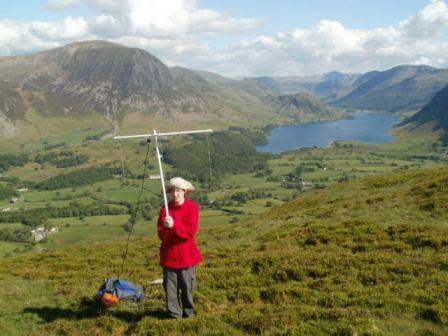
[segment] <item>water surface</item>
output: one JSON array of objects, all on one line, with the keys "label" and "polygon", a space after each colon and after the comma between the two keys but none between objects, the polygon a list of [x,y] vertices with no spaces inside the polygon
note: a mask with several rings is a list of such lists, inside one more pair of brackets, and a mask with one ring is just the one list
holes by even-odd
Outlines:
[{"label": "water surface", "polygon": [[307,147],[329,147],[335,140],[348,140],[355,141],[367,144],[378,144],[389,143],[394,140],[390,132],[391,127],[400,122],[399,118],[394,115],[379,113],[362,112],[353,115],[354,119],[346,119],[335,121],[316,122],[303,124],[281,126],[273,129],[268,139],[268,145],[257,146],[257,150],[263,152],[280,153],[285,151]]}]

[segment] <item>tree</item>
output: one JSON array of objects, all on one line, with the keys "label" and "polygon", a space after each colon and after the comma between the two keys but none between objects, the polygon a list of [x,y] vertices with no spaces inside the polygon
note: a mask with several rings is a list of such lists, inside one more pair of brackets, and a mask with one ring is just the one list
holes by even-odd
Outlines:
[{"label": "tree", "polygon": [[32,228],[45,225],[47,222],[47,218],[42,215],[40,216],[32,216],[24,217],[21,219],[21,223]]}]

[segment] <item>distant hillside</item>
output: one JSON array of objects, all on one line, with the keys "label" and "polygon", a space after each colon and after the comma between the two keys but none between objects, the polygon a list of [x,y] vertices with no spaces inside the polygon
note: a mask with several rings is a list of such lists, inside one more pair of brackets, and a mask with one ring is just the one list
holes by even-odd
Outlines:
[{"label": "distant hillside", "polygon": [[418,112],[401,124],[407,127],[413,129],[423,128],[427,127],[433,131],[438,131],[443,134],[448,134],[448,86],[446,86],[435,95],[433,99],[427,104]]},{"label": "distant hillside", "polygon": [[267,99],[274,108],[276,113],[293,118],[298,121],[308,120],[320,118],[324,119],[328,119],[335,116],[337,114],[331,110],[321,101],[309,94],[305,93],[298,93],[300,94],[288,95],[281,95],[277,97],[269,96]]},{"label": "distant hillside", "polygon": [[163,315],[164,298],[162,286],[148,285],[151,280],[159,278],[161,273],[158,263],[159,242],[156,237],[132,239],[127,262],[122,277],[146,286],[146,298],[138,307],[124,304],[106,311],[100,309],[95,294],[105,277],[116,275],[120,267],[124,241],[106,244],[48,251],[0,260],[0,331],[5,335],[210,335],[445,335],[448,331],[448,298],[445,294],[448,287],[448,192],[448,167],[400,172],[357,180],[314,191],[244,222],[217,227],[214,223],[202,228],[198,238],[206,261],[198,267],[198,284],[196,292],[197,318],[178,321],[167,320]]},{"label": "distant hillside", "polygon": [[301,93],[309,93],[331,105],[348,108],[383,111],[390,112],[415,112],[421,108],[440,90],[448,84],[448,70],[435,68],[423,65],[404,65],[395,67],[385,71],[373,71],[363,74],[349,74],[337,72],[332,72],[320,75],[280,77],[261,77],[249,78],[245,80],[258,83],[278,95]]},{"label": "distant hillside", "polygon": [[[269,77],[247,78],[239,81],[226,78],[213,73],[202,71],[194,71],[205,80],[217,86],[224,92],[231,92],[231,96],[239,96],[249,102],[254,97],[261,98],[273,113],[279,116],[285,117],[294,122],[300,122],[313,120],[332,119],[343,116],[341,112],[334,109],[330,109],[325,103],[309,93],[279,94],[281,92],[286,91],[297,92],[292,88],[297,88],[292,80],[279,77]],[[349,79],[351,75],[347,75],[334,72],[317,77],[327,79],[321,83],[316,82],[315,91],[319,92],[320,87],[323,91],[325,84],[329,86],[343,78]],[[290,89],[286,88],[290,85]]]},{"label": "distant hillside", "polygon": [[184,127],[199,126],[250,126],[301,120],[303,114],[312,119],[333,118],[332,114],[321,105],[314,103],[301,104],[299,100],[308,99],[294,95],[307,93],[328,104],[340,107],[387,111],[391,112],[416,111],[429,101],[433,95],[448,84],[448,71],[424,66],[401,66],[382,72],[374,71],[363,75],[334,72],[318,75],[299,77],[261,77],[233,80],[211,72],[191,70],[179,67],[169,68],[156,57],[143,50],[103,41],[75,42],[63,47],[27,55],[0,58],[0,137],[19,136],[33,138],[85,128],[112,129],[111,135],[118,130],[129,132],[145,131],[156,126],[168,130],[179,124]]},{"label": "distant hillside", "polygon": [[[206,81],[211,84],[220,84],[232,82],[237,81],[220,75],[213,72],[197,70],[190,70],[197,74],[197,75],[201,77]],[[173,70],[177,68],[178,69],[184,69],[180,67],[172,67]]]},{"label": "distant hillside", "polygon": [[267,95],[261,92],[263,88],[252,90],[247,86],[232,88],[232,83],[223,91],[221,83],[206,80],[193,71],[177,67],[170,69],[157,58],[145,51],[102,41],[72,43],[63,47],[28,55],[11,57],[0,57],[0,130],[3,135],[26,133],[31,128],[44,124],[51,125],[51,120],[64,119],[73,119],[71,127],[76,127],[76,120],[85,120],[94,115],[101,116],[112,125],[134,126],[139,127],[148,122],[170,123],[209,122],[250,120],[256,115],[261,120],[274,121],[270,108],[256,94]]},{"label": "distant hillside", "polygon": [[326,100],[334,99],[354,82],[360,75],[343,73],[335,71],[319,75],[303,76],[275,77],[270,77],[266,76],[262,77],[247,78],[246,80],[256,82],[268,88],[274,92],[281,95],[301,93],[308,93],[321,99]]},{"label": "distant hillside", "polygon": [[428,102],[437,92],[448,84],[448,70],[442,69],[438,69],[423,65],[415,66],[406,65],[408,66],[400,66],[384,71],[374,71],[366,73],[357,79],[345,95],[338,99],[331,101],[332,105],[352,108],[393,112],[412,111],[416,111]]}]

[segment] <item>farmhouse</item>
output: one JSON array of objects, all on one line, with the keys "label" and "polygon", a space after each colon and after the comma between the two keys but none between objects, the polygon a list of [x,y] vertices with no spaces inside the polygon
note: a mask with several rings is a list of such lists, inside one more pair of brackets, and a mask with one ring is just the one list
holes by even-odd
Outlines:
[{"label": "farmhouse", "polygon": [[39,227],[31,231],[31,234],[34,240],[38,242],[42,240],[48,236],[49,235],[60,231],[58,227],[53,227],[49,229],[47,229],[43,227]]},{"label": "farmhouse", "polygon": [[19,198],[15,197],[14,197],[10,199],[10,203],[13,204],[15,204],[19,202]]}]

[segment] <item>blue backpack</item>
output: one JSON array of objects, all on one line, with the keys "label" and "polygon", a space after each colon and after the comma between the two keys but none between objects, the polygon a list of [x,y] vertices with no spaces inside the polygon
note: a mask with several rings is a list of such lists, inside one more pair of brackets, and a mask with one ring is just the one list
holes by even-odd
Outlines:
[{"label": "blue backpack", "polygon": [[144,298],[144,291],[143,286],[135,284],[129,281],[120,279],[115,279],[111,278],[105,280],[104,284],[99,289],[98,293],[102,301],[106,306],[110,306],[117,303],[122,300],[132,302],[138,302]]}]

